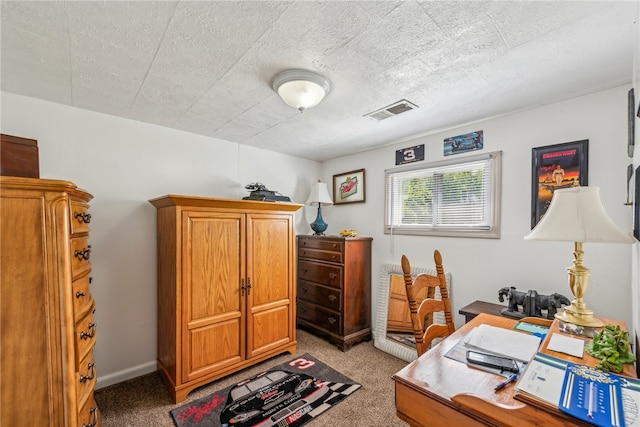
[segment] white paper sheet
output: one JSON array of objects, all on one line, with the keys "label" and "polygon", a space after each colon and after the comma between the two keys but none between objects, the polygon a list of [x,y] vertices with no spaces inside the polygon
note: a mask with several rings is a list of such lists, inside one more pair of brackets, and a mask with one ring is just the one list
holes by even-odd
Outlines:
[{"label": "white paper sheet", "polygon": [[470,349],[475,349],[487,353],[491,353],[508,357],[524,362],[528,362],[537,352],[540,344],[540,338],[529,334],[484,324],[476,327],[469,333],[465,339],[465,345]]},{"label": "white paper sheet", "polygon": [[553,333],[550,340],[547,348],[550,350],[561,352],[577,357],[582,358],[584,349],[584,342],[583,340],[566,336],[555,333]]}]

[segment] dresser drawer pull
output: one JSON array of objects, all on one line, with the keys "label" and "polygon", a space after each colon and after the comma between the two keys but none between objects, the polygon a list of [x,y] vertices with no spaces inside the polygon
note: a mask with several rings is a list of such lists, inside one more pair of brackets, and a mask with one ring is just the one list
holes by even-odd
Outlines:
[{"label": "dresser drawer pull", "polygon": [[84,331],[80,333],[80,339],[87,339],[92,338],[95,336],[96,326],[97,326],[96,323],[90,323],[88,326],[88,328],[92,331],[90,332],[84,332]]},{"label": "dresser drawer pull", "polygon": [[81,251],[76,250],[74,253],[74,256],[81,260],[90,260],[91,246],[90,244],[89,246]]},{"label": "dresser drawer pull", "polygon": [[333,255],[332,258],[332,260],[336,260],[337,258],[337,256]]},{"label": "dresser drawer pull", "polygon": [[85,296],[85,293],[77,291],[75,295],[78,299]]},{"label": "dresser drawer pull", "polygon": [[81,218],[82,222],[89,224],[91,220],[91,214],[78,212],[75,212],[74,214],[74,218],[77,219],[77,218]]},{"label": "dresser drawer pull", "polygon": [[338,298],[334,295],[332,294],[328,296],[328,299],[332,302],[333,302]]},{"label": "dresser drawer pull", "polygon": [[95,364],[93,363],[89,363],[87,368],[91,371],[91,374],[86,376],[82,375],[80,377],[79,381],[82,383],[86,382],[88,380],[92,380],[95,376],[95,369],[94,371]]},{"label": "dresser drawer pull", "polygon": [[97,407],[94,407],[90,409],[90,416],[93,415],[93,421],[92,421],[88,424],[83,423],[82,426],[83,427],[95,427],[98,423],[98,417],[97,413],[98,409]]},{"label": "dresser drawer pull", "polygon": [[337,275],[338,274],[333,273],[329,273],[329,278],[333,280],[334,279],[336,279]]},{"label": "dresser drawer pull", "polygon": [[328,320],[329,323],[333,325],[334,324],[337,322],[337,321],[338,320],[333,317],[329,317]]}]

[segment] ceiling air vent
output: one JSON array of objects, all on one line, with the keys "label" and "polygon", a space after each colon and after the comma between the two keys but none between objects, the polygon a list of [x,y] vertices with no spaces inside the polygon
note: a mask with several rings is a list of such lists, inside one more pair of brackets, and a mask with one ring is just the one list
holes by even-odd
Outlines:
[{"label": "ceiling air vent", "polygon": [[369,117],[379,121],[392,117],[396,116],[402,113],[418,108],[415,104],[403,99],[397,102],[376,111],[366,114],[365,113],[365,117]]}]

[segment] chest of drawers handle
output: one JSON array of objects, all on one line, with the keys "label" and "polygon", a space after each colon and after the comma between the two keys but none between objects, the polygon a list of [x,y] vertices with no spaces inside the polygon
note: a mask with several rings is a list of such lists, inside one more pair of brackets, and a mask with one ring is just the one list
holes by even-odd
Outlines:
[{"label": "chest of drawers handle", "polygon": [[338,320],[333,317],[329,317],[328,320],[329,323],[333,325],[334,324],[337,322],[337,321]]},{"label": "chest of drawers handle", "polygon": [[74,250],[74,256],[81,260],[90,260],[91,246],[90,244],[89,246],[81,251],[76,250],[75,252]]},{"label": "chest of drawers handle", "polygon": [[94,427],[97,425],[98,421],[98,417],[97,413],[98,409],[97,407],[92,407],[90,410],[90,416],[93,415],[93,421],[92,421],[88,424],[83,423],[82,426],[83,427]]},{"label": "chest of drawers handle", "polygon": [[80,333],[80,339],[87,339],[92,338],[95,336],[96,326],[97,326],[96,323],[89,323],[88,328],[92,331],[88,332],[84,332],[84,331]]},{"label": "chest of drawers handle", "polygon": [[91,214],[78,212],[75,212],[74,214],[74,218],[76,219],[80,218],[82,222],[86,223],[86,224],[90,223],[91,219]]},{"label": "chest of drawers handle", "polygon": [[82,383],[86,382],[88,380],[92,380],[95,376],[95,364],[93,363],[89,363],[87,367],[88,371],[90,370],[91,374],[89,375],[81,375],[79,381]]},{"label": "chest of drawers handle", "polygon": [[328,294],[328,299],[332,302],[333,302],[338,298],[335,295],[331,294],[329,296]]},{"label": "chest of drawers handle", "polygon": [[336,279],[337,275],[336,273],[329,273],[329,278],[332,279]]},{"label": "chest of drawers handle", "polygon": [[86,295],[84,294],[86,293],[80,292],[76,292],[75,296],[77,297],[75,298],[80,298]]}]

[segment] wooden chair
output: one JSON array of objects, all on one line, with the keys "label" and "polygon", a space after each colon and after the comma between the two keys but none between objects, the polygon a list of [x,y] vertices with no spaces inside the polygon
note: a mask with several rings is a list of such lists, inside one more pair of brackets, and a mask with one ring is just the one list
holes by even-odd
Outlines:
[{"label": "wooden chair", "polygon": [[[434,338],[443,338],[455,332],[455,328],[443,265],[440,252],[435,249],[434,254],[437,276],[430,275],[425,273],[419,274],[414,280],[411,275],[411,269],[409,260],[404,254],[401,261],[406,291],[416,342],[418,356],[424,354],[430,347]],[[433,313],[444,312],[445,324],[433,323]],[[441,299],[435,299],[435,288],[439,288]],[[422,300],[421,295],[426,297]]]}]

